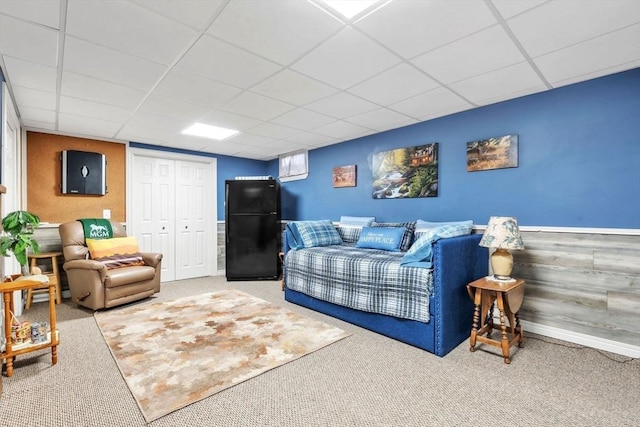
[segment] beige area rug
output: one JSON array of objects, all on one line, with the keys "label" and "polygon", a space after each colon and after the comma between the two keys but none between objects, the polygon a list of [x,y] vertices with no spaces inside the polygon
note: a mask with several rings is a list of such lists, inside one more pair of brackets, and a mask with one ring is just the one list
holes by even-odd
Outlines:
[{"label": "beige area rug", "polygon": [[313,320],[237,290],[225,290],[217,292],[95,313],[95,319],[123,375],[145,418],[149,422],[225,389],[322,348],[351,334],[319,321]]}]

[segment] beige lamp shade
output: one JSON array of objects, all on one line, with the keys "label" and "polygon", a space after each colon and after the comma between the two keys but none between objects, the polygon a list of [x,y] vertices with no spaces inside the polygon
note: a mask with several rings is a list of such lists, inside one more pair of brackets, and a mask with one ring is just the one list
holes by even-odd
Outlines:
[{"label": "beige lamp shade", "polygon": [[513,267],[513,258],[509,250],[524,250],[524,245],[521,238],[516,218],[512,217],[491,217],[479,245],[484,247],[496,249],[491,256],[491,264],[495,277],[501,280],[505,280],[510,279],[510,275]]}]

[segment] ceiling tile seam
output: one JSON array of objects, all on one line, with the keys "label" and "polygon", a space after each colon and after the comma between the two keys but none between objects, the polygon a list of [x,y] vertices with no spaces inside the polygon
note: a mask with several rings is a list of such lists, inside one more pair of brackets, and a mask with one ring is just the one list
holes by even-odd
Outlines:
[{"label": "ceiling tile seam", "polygon": [[[123,123],[123,125],[119,128],[115,134],[116,135],[121,132],[134,115],[139,111],[142,106],[157,89],[160,84],[164,81],[169,74],[183,58],[203,36],[206,36],[205,30],[199,32],[195,35],[190,43],[187,43],[171,64],[167,65],[162,65],[166,67],[163,73],[146,93],[140,101],[131,111],[127,119]],[[176,98],[168,97],[166,98],[180,100]],[[200,117],[207,116],[205,114]],[[191,104],[200,105],[195,103]]]},{"label": "ceiling tile seam", "polygon": [[625,70],[628,70],[639,67],[640,65],[640,60],[636,59],[637,60],[628,61],[620,64],[608,66],[603,68],[599,68],[598,70],[594,70],[587,73],[583,73],[578,75],[573,75],[567,78],[563,78],[563,79],[553,83],[554,88],[558,88],[566,85],[576,81],[574,79],[579,79],[584,76],[587,76],[607,70],[613,69],[617,69],[617,67],[623,66],[624,70],[618,70],[615,72],[621,72]]},{"label": "ceiling tile seam", "polygon": [[[321,81],[314,77],[293,69],[291,67],[325,43],[347,27],[343,22],[343,26],[336,29],[306,51],[301,54],[295,59],[287,64],[281,64],[271,59],[258,54],[241,46],[237,45],[210,33],[207,33],[208,36],[218,41],[226,44],[274,64],[281,68],[253,84],[246,87],[238,87],[232,84],[231,86],[236,87],[242,91],[226,102],[229,103],[247,92],[267,97],[282,102],[287,102],[276,98],[253,91],[252,89],[272,78],[278,74],[286,70],[302,75],[316,82],[327,86],[339,92],[343,90],[325,82]],[[322,97],[310,102],[304,105],[326,98]],[[212,80],[217,82],[217,80]]]},{"label": "ceiling tile seam", "polygon": [[[59,28],[52,27],[39,22],[29,20],[18,16],[12,15],[6,12],[0,12],[0,17],[4,16],[24,23],[37,26],[44,29],[56,31],[59,31]],[[60,0],[61,2],[65,1],[67,0]]]},{"label": "ceiling tile seam", "polygon": [[526,50],[513,31],[491,0],[485,0],[485,4],[511,40],[520,53],[522,54],[526,61],[547,89],[552,89],[553,87],[548,81],[533,59]]},{"label": "ceiling tile seam", "polygon": [[[450,91],[470,104],[476,106],[473,102],[436,78],[415,65],[408,59],[403,57],[396,52],[362,30],[354,26],[354,30],[358,31],[362,35],[370,40],[400,60],[401,61],[381,71],[377,74],[344,89],[346,92],[356,86],[376,77],[392,68],[397,66],[401,63],[403,63],[410,66],[419,72],[432,80],[442,87]],[[371,103],[372,101],[363,98]],[[376,105],[380,104],[374,102]],[[350,91],[349,93],[353,95]]]},{"label": "ceiling tile seam", "polygon": [[213,22],[218,18],[221,13],[231,0],[224,0],[221,4],[211,15],[207,22],[203,25],[202,29],[195,28],[181,21],[175,19],[171,16],[163,13],[159,11],[152,8],[147,7],[143,4],[137,3],[133,3],[137,6],[159,16],[161,16],[187,28],[193,30],[197,32],[206,32]]},{"label": "ceiling tile seam", "polygon": [[68,0],[60,0],[59,22],[58,41],[57,63],[56,74],[56,82],[55,117],[55,129],[59,131],[61,93],[62,87],[62,81],[64,66],[64,51],[66,39],[66,27],[68,7]]},{"label": "ceiling tile seam", "polygon": [[615,33],[636,26],[640,26],[640,21],[632,24],[626,25],[613,30],[608,31],[588,38],[584,38],[574,43],[565,46],[561,48],[552,50],[536,56],[531,58],[535,60],[546,56],[552,54],[560,52],[578,46],[587,42],[595,40]]}]

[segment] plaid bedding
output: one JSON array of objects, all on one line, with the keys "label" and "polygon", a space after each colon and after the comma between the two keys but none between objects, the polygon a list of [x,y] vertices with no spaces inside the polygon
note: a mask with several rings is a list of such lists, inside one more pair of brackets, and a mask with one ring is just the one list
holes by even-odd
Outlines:
[{"label": "plaid bedding", "polygon": [[287,287],[321,300],[363,311],[371,312],[429,323],[429,298],[433,291],[432,270],[423,268],[400,266],[400,260],[405,253],[371,249],[361,249],[346,245],[329,246],[289,250],[285,259]]}]

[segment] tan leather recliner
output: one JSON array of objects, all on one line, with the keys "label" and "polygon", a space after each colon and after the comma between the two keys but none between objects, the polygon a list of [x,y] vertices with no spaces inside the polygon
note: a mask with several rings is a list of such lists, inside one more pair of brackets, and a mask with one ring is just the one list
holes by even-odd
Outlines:
[{"label": "tan leather recliner", "polygon": [[[66,272],[73,302],[90,309],[96,310],[113,307],[149,297],[160,290],[160,278],[162,254],[156,253],[141,253],[146,265],[140,266],[130,266],[113,269],[107,269],[101,262],[89,259],[82,222],[77,221],[60,224],[59,229],[65,261],[63,267]],[[127,237],[126,231],[121,223],[110,221],[113,229],[113,237]]]}]

